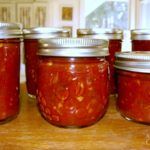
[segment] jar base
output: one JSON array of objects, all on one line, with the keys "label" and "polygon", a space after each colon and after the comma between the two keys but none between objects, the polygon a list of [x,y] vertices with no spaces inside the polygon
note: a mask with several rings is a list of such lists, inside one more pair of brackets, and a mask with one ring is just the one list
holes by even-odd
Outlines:
[{"label": "jar base", "polygon": [[36,96],[32,94],[29,94],[28,92],[28,96],[33,99],[36,99]]},{"label": "jar base", "polygon": [[0,120],[0,125],[2,125],[11,121],[17,118],[18,114],[12,117],[9,117],[5,119]]},{"label": "jar base", "polygon": [[105,114],[105,113],[98,119],[94,122],[90,124],[86,125],[77,126],[75,125],[69,126],[65,125],[67,126],[63,125],[59,125],[51,122],[47,119],[40,113],[42,118],[44,118],[44,120],[45,120],[50,124],[54,126],[59,128],[70,129],[79,129],[92,126],[93,125],[94,125],[102,119]]},{"label": "jar base", "polygon": [[49,121],[45,118],[44,118],[47,122],[54,126],[59,128],[70,129],[79,129],[89,127],[96,124],[101,118],[95,122],[91,124],[87,125],[77,126],[73,125],[75,126],[69,126],[57,125]]},{"label": "jar base", "polygon": [[129,121],[142,124],[146,125],[150,125],[150,123],[139,121],[133,119],[126,116],[122,114],[121,115],[122,117]]}]

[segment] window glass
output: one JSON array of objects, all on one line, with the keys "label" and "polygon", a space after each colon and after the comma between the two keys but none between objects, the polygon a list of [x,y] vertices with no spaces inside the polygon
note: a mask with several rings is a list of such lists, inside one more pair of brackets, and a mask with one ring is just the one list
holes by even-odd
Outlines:
[{"label": "window glass", "polygon": [[[96,8],[91,12],[86,16],[86,27],[89,28],[97,27],[112,28],[128,29],[129,24],[129,20],[128,15],[129,17],[128,4],[128,0],[107,0],[102,3]],[[88,9],[92,9],[92,7],[88,7]]]}]

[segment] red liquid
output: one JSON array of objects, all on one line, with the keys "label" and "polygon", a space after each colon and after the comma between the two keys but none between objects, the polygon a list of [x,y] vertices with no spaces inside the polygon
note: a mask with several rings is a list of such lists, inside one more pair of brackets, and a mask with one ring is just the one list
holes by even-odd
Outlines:
[{"label": "red liquid", "polygon": [[150,123],[150,74],[138,73],[134,72],[130,72],[126,71],[118,70],[118,97],[117,106],[122,115],[132,120],[143,123]]},{"label": "red liquid", "polygon": [[0,122],[8,120],[15,117],[18,114],[19,110],[19,82],[20,58],[20,40],[14,40],[10,39],[8,40],[0,40]]},{"label": "red liquid", "polygon": [[114,66],[115,58],[115,52],[120,52],[121,50],[121,40],[109,40],[109,51],[110,55],[107,57],[106,58],[109,63],[110,73],[110,81],[109,86],[110,86],[109,88],[110,94],[115,94],[116,92],[116,75]]},{"label": "red liquid", "polygon": [[25,48],[25,58],[26,62],[25,60],[26,64],[26,81],[28,94],[32,95],[33,96],[37,95],[36,94],[37,74],[37,55],[36,55],[38,48],[38,40],[30,39],[26,39],[24,40]]},{"label": "red liquid", "polygon": [[81,127],[90,125],[94,123],[100,119],[106,111],[108,102],[108,63],[104,59],[92,58],[65,58],[43,57],[39,57],[38,74],[37,95],[38,103],[40,111],[44,118],[54,125],[66,127]]},{"label": "red liquid", "polygon": [[132,40],[132,50],[135,51],[150,51],[150,40]]}]

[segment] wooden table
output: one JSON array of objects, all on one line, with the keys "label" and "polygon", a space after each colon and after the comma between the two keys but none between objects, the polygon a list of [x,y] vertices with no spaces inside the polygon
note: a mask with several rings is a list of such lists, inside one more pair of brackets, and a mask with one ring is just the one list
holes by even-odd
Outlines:
[{"label": "wooden table", "polygon": [[80,129],[68,129],[60,128],[53,126],[46,121],[41,117],[36,105],[36,101],[29,98],[26,93],[26,88],[25,83],[21,83],[21,108],[20,113],[18,117],[12,121],[6,124],[0,125],[0,150],[150,150],[150,126],[127,121],[119,115],[115,108],[115,98],[112,97],[110,100],[110,104],[108,110],[106,114],[99,122],[92,126]]}]

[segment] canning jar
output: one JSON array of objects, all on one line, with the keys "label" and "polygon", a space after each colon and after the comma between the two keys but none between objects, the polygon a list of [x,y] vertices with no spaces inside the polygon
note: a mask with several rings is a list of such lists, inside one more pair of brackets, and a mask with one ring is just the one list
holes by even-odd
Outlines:
[{"label": "canning jar", "polygon": [[117,107],[121,114],[123,116],[127,119],[142,123],[150,124],[150,51],[138,51],[134,52],[118,53],[116,55],[115,67],[117,68],[118,80],[118,94]]},{"label": "canning jar", "polygon": [[107,57],[106,58],[109,63],[110,75],[110,84],[109,82],[110,87],[109,88],[110,94],[114,94],[116,93],[115,76],[114,62],[115,60],[115,52],[117,52],[121,51],[122,42],[123,36],[123,31],[119,29],[114,29],[98,28],[95,28],[91,29],[78,29],[77,32],[77,36],[80,37],[89,37],[97,39],[104,39],[109,40],[109,54],[111,54]]},{"label": "canning jar", "polygon": [[38,27],[36,28],[25,29],[23,30],[24,36],[24,40],[25,58],[25,67],[26,77],[26,81],[28,96],[32,98],[35,98],[36,92],[37,77],[36,73],[37,67],[37,58],[36,54],[38,49],[38,40],[41,39],[47,38],[62,37],[69,37],[70,35],[70,34],[69,30],[67,30],[60,28],[56,28],[42,27]]},{"label": "canning jar", "polygon": [[150,51],[150,29],[134,29],[136,30],[131,30],[131,34],[132,48],[133,51]]},{"label": "canning jar", "polygon": [[[41,47],[38,52],[39,57],[38,70],[37,95],[38,105],[41,113],[44,118],[52,124],[57,126],[66,127],[83,127],[91,125],[98,121],[103,116],[107,109],[108,101],[108,63],[104,57],[108,55],[108,51],[103,51],[107,46],[107,42],[100,40],[85,39],[67,38],[65,39],[61,38],[59,39],[50,39],[41,41]],[[101,45],[98,47],[96,46]]]},{"label": "canning jar", "polygon": [[3,123],[8,121],[11,120],[16,117],[19,112],[19,82],[20,76],[19,78],[20,72],[20,38],[22,37],[22,33],[20,28],[17,24],[11,23],[1,22],[0,25],[0,123]]}]

